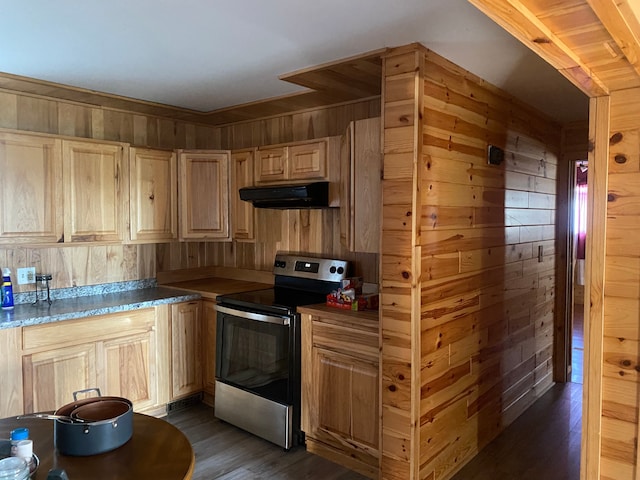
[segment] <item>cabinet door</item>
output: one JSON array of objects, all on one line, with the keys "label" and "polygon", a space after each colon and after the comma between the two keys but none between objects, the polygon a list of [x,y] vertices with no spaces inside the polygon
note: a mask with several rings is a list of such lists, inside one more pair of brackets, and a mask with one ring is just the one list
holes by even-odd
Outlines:
[{"label": "cabinet door", "polygon": [[89,343],[50,350],[23,356],[23,376],[25,413],[54,410],[73,401],[73,392],[97,386],[95,363],[95,343]]},{"label": "cabinet door", "polygon": [[98,241],[123,241],[128,209],[124,208],[128,201],[128,180],[124,171],[123,154],[123,146],[119,145],[71,141],[63,141],[63,159],[65,218],[65,242]]},{"label": "cabinet door", "polygon": [[157,406],[157,390],[155,382],[156,374],[156,361],[155,354],[156,350],[155,333],[152,329],[147,332],[136,334],[103,342],[97,343],[97,361],[101,368],[97,368],[98,374],[97,383],[107,395],[124,397],[132,401],[136,411]]},{"label": "cabinet door", "polygon": [[175,152],[136,148],[129,148],[130,167],[130,222],[131,226],[130,239],[149,242],[173,240],[178,238],[177,227],[177,158]]},{"label": "cabinet door", "polygon": [[344,134],[341,138],[340,151],[340,168],[341,172],[340,179],[340,238],[341,242],[349,251],[355,251],[354,218],[355,216],[353,210],[354,205],[353,196],[354,192],[353,179],[354,174],[353,169],[354,165],[353,158],[353,142],[354,122],[350,122]]},{"label": "cabinet door", "polygon": [[24,399],[23,388],[21,355],[22,345],[22,327],[0,329],[0,351],[3,352],[0,362],[0,405],[0,418],[5,418],[11,416],[21,415],[24,411]]},{"label": "cabinet door", "polygon": [[350,125],[343,140],[341,151],[342,168],[341,189],[341,242],[351,251],[371,253],[378,253],[381,221],[381,177],[382,159],[380,143],[380,121],[378,117],[355,122]]},{"label": "cabinet door", "polygon": [[230,239],[229,216],[229,174],[230,152],[194,151],[181,150],[179,154],[179,202],[180,224],[180,239],[184,240],[195,239],[205,240],[212,239]]},{"label": "cabinet door", "polygon": [[31,135],[0,133],[0,243],[52,243],[61,241],[63,234],[62,159],[61,141],[53,138]]},{"label": "cabinet door", "polygon": [[203,337],[204,341],[203,345],[204,355],[203,377],[204,383],[204,392],[213,396],[215,388],[215,371],[216,349],[216,318],[217,312],[215,306],[215,302],[207,300],[202,300],[203,325],[204,333]]},{"label": "cabinet door", "polygon": [[321,141],[312,143],[299,145],[293,145],[289,147],[289,161],[288,178],[296,180],[299,179],[322,179],[326,177],[326,156],[327,145],[326,141]]},{"label": "cabinet door", "polygon": [[177,304],[172,305],[171,322],[172,377],[172,399],[197,392],[202,390],[202,340],[201,303],[197,301]]},{"label": "cabinet door", "polygon": [[320,349],[314,349],[314,359],[315,377],[318,384],[317,395],[317,412],[316,437],[329,443],[336,433],[346,439],[376,448],[378,443],[377,421],[378,403],[378,367],[355,358]]},{"label": "cabinet door", "polygon": [[256,152],[255,163],[255,179],[256,183],[266,183],[276,181],[281,181],[287,179],[288,151],[287,147],[277,147],[273,148],[258,149]]},{"label": "cabinet door", "polygon": [[232,208],[232,216],[231,221],[233,230],[232,237],[235,240],[254,240],[254,206],[249,202],[240,200],[239,193],[240,188],[253,185],[254,169],[254,150],[244,151],[232,152],[231,156],[232,172],[232,185],[230,194],[232,198],[231,202]]}]

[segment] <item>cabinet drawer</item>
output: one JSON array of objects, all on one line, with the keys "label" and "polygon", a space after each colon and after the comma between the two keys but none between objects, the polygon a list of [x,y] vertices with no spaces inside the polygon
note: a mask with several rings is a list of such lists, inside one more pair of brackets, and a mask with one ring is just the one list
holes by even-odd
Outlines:
[{"label": "cabinet drawer", "polygon": [[29,352],[102,340],[149,331],[155,327],[155,312],[153,308],[144,309],[66,321],[26,327],[22,328],[22,345],[25,352]]},{"label": "cabinet drawer", "polygon": [[311,317],[314,318],[312,327],[313,337],[313,347],[318,347],[352,356],[357,356],[372,361],[378,362],[379,358],[379,338],[377,333],[370,332],[343,327],[335,324],[328,324],[317,320],[317,317]]}]

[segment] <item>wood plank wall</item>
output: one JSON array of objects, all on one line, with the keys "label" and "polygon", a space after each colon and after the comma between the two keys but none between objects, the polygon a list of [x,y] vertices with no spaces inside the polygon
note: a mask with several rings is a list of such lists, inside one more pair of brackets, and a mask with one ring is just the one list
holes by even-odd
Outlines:
[{"label": "wood plank wall", "polygon": [[[74,136],[84,138],[127,142],[134,145],[155,148],[219,148],[220,141],[215,128],[129,112],[103,108],[93,105],[64,101],[53,98],[0,90],[0,127],[24,131]],[[15,273],[18,267],[36,266],[37,272],[53,274],[52,289],[138,279],[153,278],[156,274],[156,245],[87,245],[80,246],[29,247],[25,246],[0,248],[0,264],[10,268]],[[19,285],[14,281],[15,292],[33,290],[33,285]]]},{"label": "wood plank wall", "polygon": [[[638,441],[640,398],[640,248],[638,240],[640,189],[640,88],[612,92],[610,99],[610,122],[608,162],[604,282],[604,318],[602,346],[602,377],[600,479],[632,480],[640,476]],[[604,197],[593,201],[605,201]]]},{"label": "wood plank wall", "polygon": [[[53,273],[52,288],[59,288],[155,277],[157,271],[161,271],[208,266],[227,266],[270,271],[276,250],[309,251],[342,257],[355,262],[358,273],[368,281],[377,283],[378,272],[377,255],[348,253],[339,244],[339,215],[332,211],[261,211],[257,216],[257,243],[174,242],[170,244],[126,245],[100,245],[0,248],[0,267],[9,267],[15,272],[18,267],[35,266],[38,272]],[[136,146],[163,148],[233,149],[344,134],[348,121],[380,115],[380,100],[376,99],[284,115],[219,127],[188,123],[176,120],[17,92],[0,90],[0,128],[126,142]],[[33,285],[16,286],[15,292],[33,290]]]},{"label": "wood plank wall", "polygon": [[[384,209],[382,275],[383,478],[447,479],[552,385],[552,364],[556,261],[555,242],[556,179],[560,145],[559,126],[495,88],[430,51],[417,47],[422,56],[400,51],[385,59],[384,100],[385,163],[383,189]],[[505,150],[505,161],[499,166],[487,165],[487,144],[497,145]],[[411,131],[418,131],[417,144],[411,144]],[[417,315],[412,314],[418,293]],[[422,78],[415,79],[416,68]]]},{"label": "wood plank wall", "polygon": [[[378,283],[378,256],[374,254],[363,254],[348,252],[340,243],[339,213],[337,209],[307,210],[285,210],[255,209],[255,242],[234,241],[230,242],[172,243],[158,246],[158,271],[163,272],[188,268],[219,266],[271,271],[276,251],[296,251],[322,254],[352,261],[355,266],[355,274],[363,276],[366,282]],[[300,141],[344,134],[350,121],[380,116],[380,99],[376,99],[240,123],[217,128],[216,135],[220,140],[219,148],[232,150],[295,141]]]}]

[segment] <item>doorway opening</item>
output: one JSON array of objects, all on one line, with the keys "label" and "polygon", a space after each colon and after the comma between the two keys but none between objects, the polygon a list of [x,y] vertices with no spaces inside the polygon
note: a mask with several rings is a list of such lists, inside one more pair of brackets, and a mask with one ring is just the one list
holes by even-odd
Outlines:
[{"label": "doorway opening", "polygon": [[572,258],[572,286],[571,347],[570,351],[571,359],[571,369],[570,382],[583,384],[584,330],[585,273],[585,253],[587,232],[586,228],[587,222],[587,195],[588,161],[575,162],[572,174],[573,196],[572,201],[573,205],[572,218],[571,252]]}]

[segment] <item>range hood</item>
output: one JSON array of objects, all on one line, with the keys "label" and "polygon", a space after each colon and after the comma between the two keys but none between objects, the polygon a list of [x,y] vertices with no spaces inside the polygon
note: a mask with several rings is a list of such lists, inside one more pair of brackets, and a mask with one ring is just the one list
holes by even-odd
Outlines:
[{"label": "range hood", "polygon": [[240,188],[239,192],[241,200],[252,202],[255,208],[290,209],[315,208],[329,208],[329,181],[301,184],[261,186]]}]

